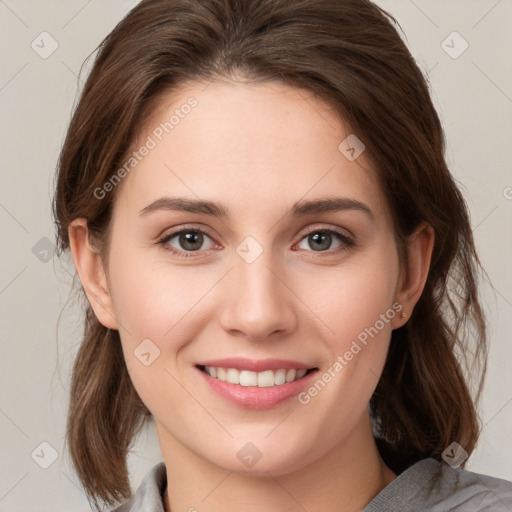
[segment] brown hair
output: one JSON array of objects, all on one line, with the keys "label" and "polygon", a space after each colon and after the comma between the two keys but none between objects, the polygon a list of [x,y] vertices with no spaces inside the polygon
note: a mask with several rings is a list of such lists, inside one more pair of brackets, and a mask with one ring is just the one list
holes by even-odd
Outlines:
[{"label": "brown hair", "polygon": [[[75,218],[85,217],[93,234],[103,243],[103,256],[108,255],[108,228],[115,190],[98,201],[93,193],[118,171],[144,120],[148,117],[159,98],[188,81],[206,81],[224,77],[260,82],[275,80],[310,91],[327,102],[364,144],[373,161],[392,213],[402,265],[406,265],[405,249],[408,236],[424,220],[435,230],[435,244],[428,278],[422,295],[408,323],[393,332],[386,365],[370,404],[375,433],[384,460],[397,473],[426,456],[440,459],[442,451],[455,440],[470,454],[478,440],[479,428],[475,407],[481,392],[487,357],[486,324],[477,293],[477,270],[481,269],[474,245],[467,206],[445,163],[445,138],[424,77],[393,24],[395,18],[367,0],[143,0],[104,39],[75,110],[59,160],[54,209],[60,251],[69,249],[68,227]],[[118,332],[101,326],[88,304],[84,336],[73,368],[67,434],[73,464],[88,496],[109,504],[131,495],[126,460],[134,438],[151,415],[134,390],[125,365]],[[476,376],[474,401],[468,375]]]}]

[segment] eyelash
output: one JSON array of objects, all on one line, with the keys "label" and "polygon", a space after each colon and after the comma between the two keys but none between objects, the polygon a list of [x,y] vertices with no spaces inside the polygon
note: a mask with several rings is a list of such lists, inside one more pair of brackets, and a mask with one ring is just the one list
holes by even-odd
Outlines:
[{"label": "eyelash", "polygon": [[[341,232],[331,228],[315,228],[305,233],[301,238],[298,243],[302,242],[307,237],[314,233],[325,233],[333,235],[344,244],[336,249],[324,251],[306,251],[309,252],[318,253],[311,256],[315,257],[324,257],[323,254],[331,255],[336,254],[342,251],[350,249],[355,246],[355,241]],[[213,236],[206,230],[195,228],[182,227],[181,229],[167,233],[160,238],[157,243],[162,246],[163,250],[168,251],[181,258],[196,257],[194,253],[199,253],[203,250],[191,251],[182,251],[168,245],[168,242],[181,233],[191,233],[189,232],[200,233],[209,236],[213,241]]]}]

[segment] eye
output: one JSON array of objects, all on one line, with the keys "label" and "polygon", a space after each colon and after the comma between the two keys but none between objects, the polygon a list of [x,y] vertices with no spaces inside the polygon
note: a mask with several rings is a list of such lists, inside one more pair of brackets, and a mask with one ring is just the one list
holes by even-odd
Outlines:
[{"label": "eye", "polygon": [[[323,252],[336,253],[353,247],[355,244],[354,240],[353,240],[343,233],[333,229],[315,229],[308,232],[301,240],[299,244],[299,248],[303,249],[306,247],[300,247],[300,244],[306,244],[313,249],[313,252]],[[332,250],[330,250],[332,243],[338,241],[338,245]]]},{"label": "eye", "polygon": [[[165,234],[158,242],[164,249],[172,252],[180,257],[189,257],[194,255],[189,253],[192,253],[213,248],[216,244],[205,231],[195,228],[188,228]],[[204,242],[208,240],[211,243],[204,247]]]},{"label": "eye", "polygon": [[[164,250],[169,251],[178,257],[192,257],[197,256],[193,253],[200,253],[209,249],[220,247],[205,230],[196,228],[182,228],[168,233],[159,239],[158,243]],[[333,229],[323,229],[317,228],[310,231],[303,236],[298,244],[298,248],[310,252],[322,253],[314,256],[331,255],[349,249],[355,245],[355,241],[345,234],[340,231]],[[309,245],[312,251],[307,249],[304,244]],[[337,242],[336,246],[332,248],[333,242]]]}]

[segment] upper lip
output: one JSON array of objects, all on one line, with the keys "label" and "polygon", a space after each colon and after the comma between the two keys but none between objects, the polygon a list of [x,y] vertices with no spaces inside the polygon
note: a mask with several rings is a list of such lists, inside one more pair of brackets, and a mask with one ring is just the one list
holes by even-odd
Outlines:
[{"label": "upper lip", "polygon": [[242,358],[225,358],[223,359],[208,360],[197,363],[197,366],[209,366],[227,368],[232,368],[240,370],[247,370],[255,372],[262,372],[267,370],[290,369],[308,369],[313,368],[313,366],[291,360],[279,359],[259,359],[261,360]]}]

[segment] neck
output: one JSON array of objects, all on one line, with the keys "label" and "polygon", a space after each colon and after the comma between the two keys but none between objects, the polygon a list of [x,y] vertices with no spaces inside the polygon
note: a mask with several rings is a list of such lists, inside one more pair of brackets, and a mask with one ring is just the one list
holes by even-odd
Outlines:
[{"label": "neck", "polygon": [[216,512],[242,509],[248,512],[258,512],[263,509],[269,512],[278,512],[285,510],[292,512],[353,512],[362,510],[378,493],[396,477],[381,458],[376,446],[368,415],[366,413],[357,424],[352,434],[314,462],[291,473],[278,476],[254,476],[228,471],[201,458],[187,449],[157,423],[157,429],[166,467],[168,484],[163,501],[167,512],[182,510],[206,510]]}]

